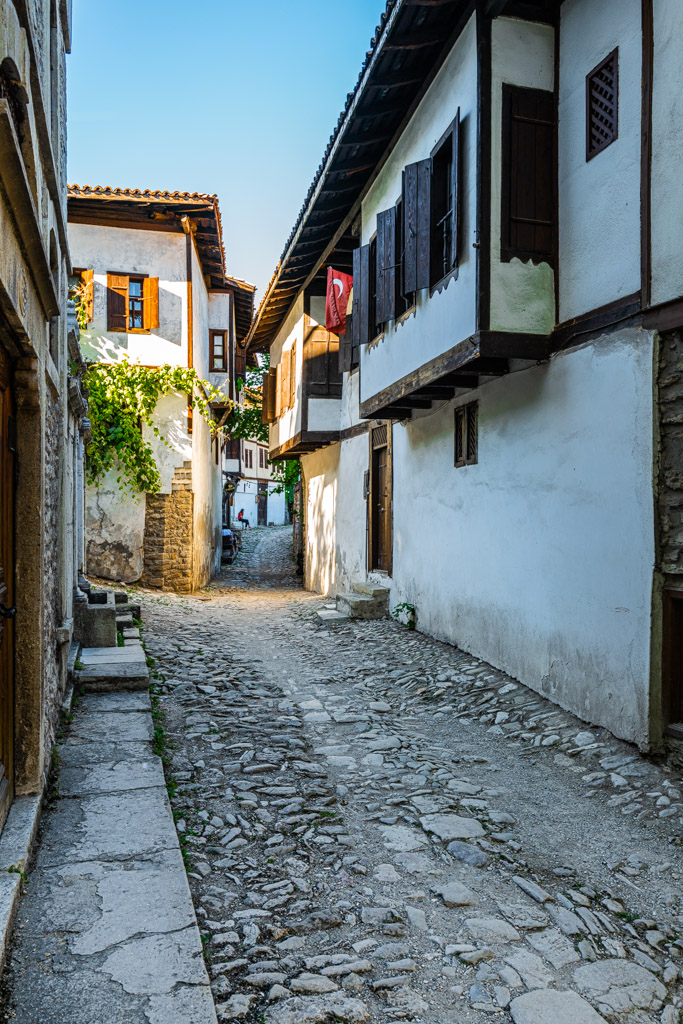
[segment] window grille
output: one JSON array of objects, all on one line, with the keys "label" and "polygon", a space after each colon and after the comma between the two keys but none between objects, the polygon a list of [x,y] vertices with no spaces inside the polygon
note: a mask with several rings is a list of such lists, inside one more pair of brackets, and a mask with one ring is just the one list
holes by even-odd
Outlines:
[{"label": "window grille", "polygon": [[459,467],[478,463],[478,403],[474,402],[455,409],[454,466]]},{"label": "window grille", "polygon": [[586,159],[590,160],[618,138],[618,49],[615,49],[586,77]]},{"label": "window grille", "polygon": [[387,424],[383,424],[378,427],[372,429],[372,443],[373,449],[382,447],[387,445]]}]

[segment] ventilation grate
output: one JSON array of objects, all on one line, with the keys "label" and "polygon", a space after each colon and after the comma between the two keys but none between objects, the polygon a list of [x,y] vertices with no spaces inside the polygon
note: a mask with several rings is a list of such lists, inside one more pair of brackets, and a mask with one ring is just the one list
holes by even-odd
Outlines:
[{"label": "ventilation grate", "polygon": [[372,429],[372,445],[373,449],[385,446],[387,445],[387,424],[382,425]]},{"label": "ventilation grate", "polygon": [[586,128],[586,159],[589,160],[615,141],[618,135],[618,50],[614,49],[587,77],[586,82],[587,123]]}]

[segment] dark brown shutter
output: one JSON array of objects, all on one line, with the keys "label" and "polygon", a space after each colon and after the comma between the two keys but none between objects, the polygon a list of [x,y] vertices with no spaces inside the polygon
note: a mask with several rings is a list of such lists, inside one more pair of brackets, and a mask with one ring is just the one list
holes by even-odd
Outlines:
[{"label": "dark brown shutter", "polygon": [[451,233],[451,269],[457,268],[459,249],[460,215],[460,156],[459,152],[460,132],[460,109],[458,108],[452,129],[452,165],[451,169],[452,179],[452,191],[453,201],[451,221],[452,228]]},{"label": "dark brown shutter", "polygon": [[360,248],[360,291],[359,314],[359,345],[366,345],[375,334],[374,325],[371,331],[370,318],[371,296],[370,273],[370,245],[365,245]]},{"label": "dark brown shutter", "polygon": [[308,395],[320,397],[337,397],[341,395],[341,376],[338,353],[339,341],[337,336],[321,327],[316,326],[310,328],[307,334],[304,352],[308,390]]},{"label": "dark brown shutter", "polygon": [[349,372],[352,367],[353,339],[353,318],[352,314],[347,314],[346,328],[346,332],[339,336],[339,369],[340,373]]},{"label": "dark brown shutter", "polygon": [[395,313],[396,278],[396,207],[380,212],[377,216],[377,326],[381,326],[388,321],[394,319]]},{"label": "dark brown shutter", "polygon": [[501,261],[509,261],[514,257],[552,264],[554,245],[554,192],[555,106],[553,92],[523,88],[503,84],[502,150]]},{"label": "dark brown shutter", "polygon": [[361,343],[360,331],[361,327],[361,248],[356,248],[353,252],[353,285],[351,334],[352,338],[352,366],[357,360],[353,358],[359,351]]},{"label": "dark brown shutter", "polygon": [[156,330],[159,326],[159,301],[158,297],[159,287],[159,278],[145,278],[143,281],[143,327],[147,330]]},{"label": "dark brown shutter", "polygon": [[270,374],[266,373],[263,377],[262,384],[262,407],[261,420],[262,424],[267,424],[271,422],[269,415],[269,410],[270,406],[269,401],[269,394]]},{"label": "dark brown shutter", "polygon": [[277,368],[271,367],[268,372],[268,421],[273,422],[277,417]]},{"label": "dark brown shutter", "polygon": [[127,276],[107,274],[107,330],[114,332],[126,332],[128,327],[128,302],[129,280]]},{"label": "dark brown shutter", "polygon": [[405,169],[403,183],[404,235],[404,281],[405,295],[424,288],[429,287],[430,277],[431,158],[408,165]]},{"label": "dark brown shutter", "polygon": [[235,378],[241,378],[244,382],[246,375],[246,353],[244,349],[236,345],[235,352]]}]

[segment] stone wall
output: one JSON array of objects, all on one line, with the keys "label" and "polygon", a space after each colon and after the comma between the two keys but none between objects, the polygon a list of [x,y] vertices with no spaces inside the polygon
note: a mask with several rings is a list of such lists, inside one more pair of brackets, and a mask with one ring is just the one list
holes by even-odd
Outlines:
[{"label": "stone wall", "polygon": [[144,567],[141,581],[143,585],[181,593],[190,593],[193,588],[193,524],[194,496],[191,490],[177,490],[170,494],[147,494],[144,539]]},{"label": "stone wall", "polygon": [[659,536],[658,567],[665,577],[667,585],[676,589],[683,588],[683,332],[673,331],[662,335],[660,341],[659,372],[659,417],[660,447],[658,488],[659,494]]}]

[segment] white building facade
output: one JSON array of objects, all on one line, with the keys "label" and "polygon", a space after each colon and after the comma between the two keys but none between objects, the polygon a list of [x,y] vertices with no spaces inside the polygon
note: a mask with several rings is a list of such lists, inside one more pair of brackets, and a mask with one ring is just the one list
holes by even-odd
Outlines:
[{"label": "white building facade", "polygon": [[[673,181],[681,141],[679,49],[683,39],[683,17],[675,0],[565,0],[561,3],[462,3],[428,8],[395,1],[388,10],[249,335],[248,346],[270,349],[269,407],[271,458],[301,457],[304,494],[306,586],[333,595],[367,579],[391,588],[391,605],[414,605],[418,628],[470,651],[589,721],[650,750],[683,737],[683,498],[681,414],[683,287],[676,245],[683,212]],[[326,266],[354,273],[352,323],[340,340],[323,329]],[[421,47],[408,46],[418,31]]]},{"label": "white building facade", "polygon": [[[236,395],[236,372],[245,373],[236,360],[238,334],[250,320],[254,289],[225,275],[220,216],[215,196],[70,186],[69,193],[69,234],[75,276],[88,287],[87,325],[81,333],[81,347],[86,361],[112,362],[125,358],[144,365],[194,368],[198,376],[223,392],[226,403]],[[204,585],[220,568],[224,481],[221,446],[204,417],[192,408],[186,393],[172,393],[160,398],[153,416],[160,438],[145,424],[142,431],[152,447],[161,478],[160,493],[132,497],[120,488],[115,469],[87,490],[86,525],[88,567],[91,574],[128,583],[137,580],[166,589],[190,591]],[[213,418],[219,422],[224,409],[217,403]]]}]

